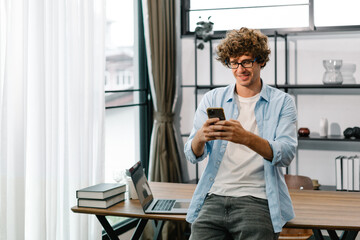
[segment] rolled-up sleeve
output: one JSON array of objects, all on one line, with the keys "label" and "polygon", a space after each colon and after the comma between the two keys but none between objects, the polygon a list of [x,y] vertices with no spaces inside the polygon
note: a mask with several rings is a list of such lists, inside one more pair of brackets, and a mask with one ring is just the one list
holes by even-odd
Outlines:
[{"label": "rolled-up sleeve", "polygon": [[206,143],[204,150],[204,152],[200,157],[196,157],[192,150],[191,144],[197,132],[202,126],[207,119],[207,115],[206,110],[209,105],[209,103],[211,100],[211,95],[210,97],[211,92],[207,92],[209,93],[205,94],[198,107],[195,113],[194,121],[193,123],[193,127],[189,137],[184,147],[184,152],[187,159],[189,161],[192,163],[196,163],[205,159],[208,154],[208,148],[210,147],[210,143]]},{"label": "rolled-up sleeve", "polygon": [[273,158],[271,164],[280,167],[285,167],[289,166],[295,155],[298,142],[297,141],[297,133],[296,129],[297,115],[296,107],[294,101],[291,97],[287,96],[282,107],[275,133],[275,138],[272,140],[268,140],[273,152]]},{"label": "rolled-up sleeve", "polygon": [[184,152],[187,160],[191,162],[192,163],[196,163],[205,159],[208,153],[207,146],[205,146],[203,154],[199,157],[196,157],[192,150],[191,145],[193,139],[187,141],[184,148]]}]

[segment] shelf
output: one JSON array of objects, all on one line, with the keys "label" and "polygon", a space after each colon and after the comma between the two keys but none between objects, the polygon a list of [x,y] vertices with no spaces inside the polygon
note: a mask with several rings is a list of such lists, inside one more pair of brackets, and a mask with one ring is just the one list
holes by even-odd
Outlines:
[{"label": "shelf", "polygon": [[[360,89],[360,84],[348,84],[334,85],[314,84],[279,84],[276,86],[272,84],[270,84],[270,86],[279,88],[284,89]],[[194,87],[200,89],[212,89],[214,88],[228,86],[226,85],[183,85],[180,87]]]},{"label": "shelf", "polygon": [[315,136],[311,136],[309,137],[298,137],[298,140],[301,141],[337,141],[354,142],[360,142],[360,139],[355,139],[351,138],[349,139],[342,136],[335,136],[323,137]]},{"label": "shelf", "polygon": [[335,191],[350,192],[360,192],[358,191],[354,191],[340,190],[336,190],[336,186],[334,185],[320,185],[318,190],[323,191]]},{"label": "shelf", "polygon": [[320,190],[327,191],[336,191],[336,186],[332,185],[320,185],[318,190],[319,190],[322,191]]},{"label": "shelf", "polygon": [[290,84],[279,84],[278,83],[277,88],[292,89],[349,89],[360,88],[360,84],[346,84],[334,85],[314,84],[300,84],[296,85]]},{"label": "shelf", "polygon": [[[311,136],[309,137],[298,137],[298,140],[301,141],[330,141],[337,142],[341,141],[348,142],[360,142],[360,139],[356,139],[352,138],[348,139],[343,137],[344,136],[337,136],[321,137]],[[185,137],[189,137],[190,134],[183,134],[180,136]]]},{"label": "shelf", "polygon": [[[302,36],[315,36],[332,35],[349,34],[356,33],[360,32],[360,25],[347,25],[345,26],[340,26],[318,27],[313,28],[307,27],[285,28],[272,28],[258,29],[263,33],[269,37],[273,37],[276,35],[281,37],[284,36],[289,36],[293,37]],[[214,31],[214,33],[211,37],[212,40],[216,40],[223,39],[226,35],[227,31],[222,30],[220,31]],[[194,38],[196,33],[187,31],[189,32],[183,32],[181,37]],[[198,36],[197,38],[201,40]]]},{"label": "shelf", "polygon": [[204,89],[212,89],[220,87],[225,87],[229,85],[182,85],[181,87],[189,88]]}]

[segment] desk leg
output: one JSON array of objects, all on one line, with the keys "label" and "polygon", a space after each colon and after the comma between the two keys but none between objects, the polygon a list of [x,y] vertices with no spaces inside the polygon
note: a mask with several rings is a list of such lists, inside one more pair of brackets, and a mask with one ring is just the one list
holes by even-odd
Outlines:
[{"label": "desk leg", "polygon": [[358,233],[358,231],[344,231],[341,236],[342,237],[338,237],[338,236],[335,230],[327,230],[327,231],[329,234],[331,240],[355,240],[356,237]]},{"label": "desk leg", "polygon": [[344,231],[344,232],[341,237],[340,239],[343,240],[355,240],[356,237],[358,233],[358,231]]},{"label": "desk leg", "polygon": [[314,236],[316,240],[324,240],[324,238],[322,234],[320,229],[313,229]]},{"label": "desk leg", "polygon": [[96,215],[97,218],[103,227],[107,234],[111,240],[119,240],[119,239],[112,227],[107,220],[105,216],[101,215]]},{"label": "desk leg", "polygon": [[138,224],[134,233],[133,234],[133,235],[131,239],[134,240],[138,240],[141,236],[146,225],[148,221],[148,219],[141,219],[138,223]]},{"label": "desk leg", "polygon": [[156,222],[154,219],[153,223],[154,221],[154,238],[152,239],[157,240],[161,238],[161,235],[162,229],[164,225],[164,221],[162,220],[157,221],[157,225]]}]

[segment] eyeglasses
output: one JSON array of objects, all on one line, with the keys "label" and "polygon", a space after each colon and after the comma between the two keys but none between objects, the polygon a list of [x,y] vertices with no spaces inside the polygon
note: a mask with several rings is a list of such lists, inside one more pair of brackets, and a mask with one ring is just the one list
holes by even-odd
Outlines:
[{"label": "eyeglasses", "polygon": [[239,66],[240,65],[244,68],[249,68],[253,67],[253,63],[256,61],[256,57],[254,60],[245,60],[241,62],[232,62],[228,63],[226,60],[226,66],[231,69],[237,69]]}]

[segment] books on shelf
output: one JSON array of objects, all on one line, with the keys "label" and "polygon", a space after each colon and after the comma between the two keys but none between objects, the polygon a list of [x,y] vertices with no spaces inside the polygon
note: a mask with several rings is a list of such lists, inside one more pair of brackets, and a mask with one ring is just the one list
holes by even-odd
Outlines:
[{"label": "books on shelf", "polygon": [[349,191],[360,191],[360,158],[357,156],[352,156],[348,157],[344,156],[340,156],[335,159],[336,184],[336,190]]},{"label": "books on shelf", "polygon": [[102,183],[98,184],[78,190],[76,192],[76,196],[78,199],[78,206],[81,207],[105,208],[112,206],[124,200],[125,200],[126,184],[112,183]]},{"label": "books on shelf", "polygon": [[126,191],[126,184],[112,183],[101,183],[92,186],[81,189],[76,191],[76,196],[77,198],[96,199],[104,199],[118,194]]},{"label": "books on shelf", "polygon": [[107,208],[112,206],[124,200],[125,200],[125,194],[124,192],[119,194],[102,200],[103,199],[78,199],[78,206],[81,207],[103,208]]}]

